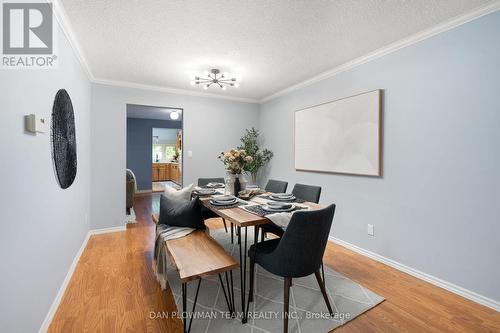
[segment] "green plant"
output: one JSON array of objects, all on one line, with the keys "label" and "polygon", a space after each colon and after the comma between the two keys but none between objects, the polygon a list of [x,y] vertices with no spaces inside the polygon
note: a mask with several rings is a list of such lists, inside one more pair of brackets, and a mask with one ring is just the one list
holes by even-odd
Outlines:
[{"label": "green plant", "polygon": [[271,160],[273,156],[273,152],[267,149],[261,150],[259,146],[259,135],[260,135],[259,131],[252,127],[250,130],[246,128],[246,133],[241,138],[242,145],[237,148],[242,149],[246,151],[247,155],[252,157],[252,162],[246,163],[243,169],[252,175],[252,179],[255,184],[258,170],[265,165]]}]

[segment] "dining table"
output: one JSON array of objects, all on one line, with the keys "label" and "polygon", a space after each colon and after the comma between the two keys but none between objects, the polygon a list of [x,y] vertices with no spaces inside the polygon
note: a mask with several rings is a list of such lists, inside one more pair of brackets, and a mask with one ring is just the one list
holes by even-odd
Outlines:
[{"label": "dining table", "polygon": [[[261,192],[248,201],[238,199],[239,204],[226,207],[219,207],[211,204],[211,199],[224,193],[217,192],[215,195],[199,196],[199,199],[203,206],[210,210],[236,227],[237,233],[237,237],[239,248],[239,260],[241,300],[243,314],[242,319],[242,323],[246,323],[248,318],[248,303],[245,302],[246,294],[245,295],[247,278],[246,270],[247,266],[248,246],[248,227],[254,227],[254,231],[253,240],[255,245],[258,241],[259,231],[260,226],[273,223],[269,218],[251,212],[244,208],[247,204],[256,205],[261,205],[267,200],[271,200],[267,198],[274,193],[268,192]],[[323,208],[318,204],[302,200],[300,203],[301,206],[309,210],[313,210]],[[258,199],[258,202],[254,201]]]}]

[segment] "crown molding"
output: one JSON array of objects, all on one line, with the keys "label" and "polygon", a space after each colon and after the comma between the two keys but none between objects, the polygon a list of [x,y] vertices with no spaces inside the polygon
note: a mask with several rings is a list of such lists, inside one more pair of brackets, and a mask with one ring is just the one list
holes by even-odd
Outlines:
[{"label": "crown molding", "polygon": [[88,78],[91,82],[95,79],[92,73],[89,65],[85,58],[81,47],[74,33],[69,20],[65,11],[59,0],[47,0],[47,2],[53,4],[53,12],[60,27],[65,36],[73,50],[82,67]]},{"label": "crown molding", "polygon": [[184,89],[174,88],[161,86],[141,84],[132,82],[115,80],[93,79],[92,83],[111,86],[122,87],[154,91],[165,92],[175,94],[191,96],[221,99],[250,103],[258,104],[260,102],[256,99],[236,97],[216,94],[200,92]]},{"label": "crown molding", "polygon": [[487,5],[479,7],[472,11],[463,15],[458,16],[435,26],[381,48],[348,62],[301,82],[267,96],[259,100],[260,104],[323,80],[337,75],[341,73],[377,59],[394,52],[422,41],[429,38],[457,27],[494,12],[500,10],[500,1],[496,1]]},{"label": "crown molding", "polygon": [[88,77],[90,82],[98,84],[164,92],[183,95],[222,99],[250,103],[260,104],[323,80],[329,78],[407,47],[437,35],[499,10],[500,10],[500,0],[495,1],[487,5],[479,7],[468,13],[456,17],[430,28],[381,48],[348,62],[301,82],[260,99],[245,98],[200,92],[184,89],[142,84],[125,81],[99,79],[94,76],[72,29],[65,11],[59,0],[46,0],[53,3],[53,9],[57,20],[62,30],[70,44]]}]

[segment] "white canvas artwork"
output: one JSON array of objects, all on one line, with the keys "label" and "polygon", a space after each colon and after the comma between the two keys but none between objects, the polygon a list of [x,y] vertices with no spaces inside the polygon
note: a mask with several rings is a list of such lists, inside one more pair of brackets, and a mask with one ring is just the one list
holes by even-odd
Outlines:
[{"label": "white canvas artwork", "polygon": [[329,172],[376,176],[381,176],[380,163],[380,129],[381,115],[380,102],[381,90],[376,90],[296,111],[295,116],[295,169],[301,170]]}]

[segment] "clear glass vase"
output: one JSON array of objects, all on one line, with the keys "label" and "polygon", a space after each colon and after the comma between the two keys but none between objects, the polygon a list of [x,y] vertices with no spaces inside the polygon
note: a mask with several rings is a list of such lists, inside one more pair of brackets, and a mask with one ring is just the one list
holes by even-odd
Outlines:
[{"label": "clear glass vase", "polygon": [[236,174],[228,173],[227,172],[225,181],[226,185],[225,190],[225,194],[228,194],[237,196],[238,194],[239,193],[235,193],[234,188],[236,177],[239,179],[241,187],[241,191],[242,191],[246,188],[247,182],[246,178],[241,174]]}]

